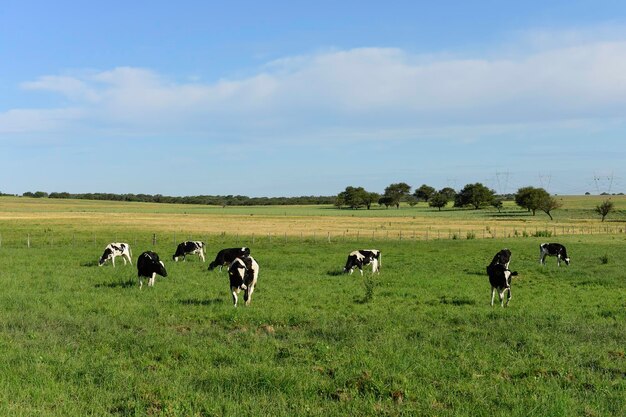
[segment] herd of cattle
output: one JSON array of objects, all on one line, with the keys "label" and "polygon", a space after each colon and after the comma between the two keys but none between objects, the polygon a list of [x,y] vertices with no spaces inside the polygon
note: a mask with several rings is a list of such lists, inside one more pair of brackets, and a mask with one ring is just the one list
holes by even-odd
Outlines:
[{"label": "herd of cattle", "polygon": [[[209,264],[208,269],[213,271],[217,266],[221,272],[223,266],[228,266],[230,289],[234,305],[236,308],[239,293],[244,290],[244,301],[246,305],[250,304],[252,294],[258,278],[259,266],[255,259],[250,255],[250,249],[246,247],[239,248],[228,248],[220,250],[213,261]],[[503,294],[507,294],[506,307],[511,299],[511,278],[518,275],[518,271],[510,271],[511,250],[503,249],[496,254],[491,262],[486,268],[491,286],[491,306],[493,306],[496,291],[498,292],[501,306],[505,306]],[[144,278],[148,278],[148,286],[154,286],[157,274],[167,278],[167,272],[164,264],[160,259],[157,253],[150,251],[145,251],[138,257],[137,264],[139,287],[142,288]],[[354,250],[349,254],[343,272],[352,274],[357,267],[363,276],[363,266],[371,265],[372,273],[380,273],[380,268],[382,264],[381,251],[376,249]],[[127,243],[109,243],[99,261],[100,267],[110,260],[115,267],[115,258],[119,256],[123,259],[125,265],[132,262],[132,255],[130,247]],[[205,263],[205,243],[201,241],[186,241],[179,244],[172,258],[176,263],[180,257],[184,262],[186,255],[197,255]],[[559,267],[562,259],[569,266],[570,259],[563,245],[556,243],[542,243],[540,247],[540,263],[544,265],[546,256],[555,256]]]}]

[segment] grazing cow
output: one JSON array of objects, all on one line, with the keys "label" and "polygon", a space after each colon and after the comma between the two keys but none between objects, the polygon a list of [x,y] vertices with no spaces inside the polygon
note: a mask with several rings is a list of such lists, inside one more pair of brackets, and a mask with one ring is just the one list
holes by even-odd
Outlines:
[{"label": "grazing cow", "polygon": [[205,248],[205,243],[201,241],[186,241],[179,244],[174,255],[173,254],[173,259],[176,263],[181,256],[184,262],[186,255],[193,255],[197,254],[201,258],[202,262],[205,262],[205,258],[204,254]]},{"label": "grazing cow", "polygon": [[258,278],[259,266],[252,256],[247,256],[243,257],[239,257],[232,261],[228,269],[230,284],[230,288],[235,308],[238,300],[237,294],[242,290],[244,290],[244,297],[245,305],[250,305],[253,291]]},{"label": "grazing cow", "polygon": [[560,261],[563,260],[568,266],[570,263],[570,259],[567,254],[565,246],[557,243],[542,243],[540,246],[540,263],[545,266],[545,256],[555,256],[557,259],[557,265],[560,266]]},{"label": "grazing cow", "polygon": [[352,274],[354,269],[358,267],[363,276],[363,266],[371,264],[372,266],[372,273],[376,272],[380,273],[380,267],[382,264],[381,258],[381,254],[380,250],[374,249],[370,249],[368,250],[358,250],[351,252],[348,256],[346,264],[344,268],[344,273],[348,273]]},{"label": "grazing cow", "polygon": [[155,280],[157,274],[167,278],[167,272],[164,263],[160,261],[157,253],[150,251],[146,251],[140,255],[137,261],[138,276],[140,289],[142,288],[143,282],[143,277],[148,278],[148,286],[154,286]]},{"label": "grazing cow", "polygon": [[116,243],[118,242],[108,244],[105,249],[103,254],[99,260],[99,266],[103,266],[106,261],[111,260],[113,267],[115,267],[115,257],[122,256],[125,266],[128,261],[132,266],[132,256],[131,252],[130,247],[127,243]]},{"label": "grazing cow", "polygon": [[492,266],[498,264],[504,265],[507,270],[508,268],[511,257],[511,251],[507,248],[500,250],[494,257],[490,264],[490,266]]},{"label": "grazing cow", "polygon": [[229,265],[237,258],[241,258],[246,257],[250,255],[250,249],[246,247],[242,247],[240,248],[228,248],[220,250],[217,254],[214,261],[209,264],[208,270],[212,270],[218,266],[220,267],[220,273],[224,265]]},{"label": "grazing cow", "polygon": [[489,281],[491,285],[491,305],[493,308],[494,298],[497,289],[502,308],[504,306],[503,301],[505,292],[508,292],[507,297],[506,306],[508,306],[511,296],[511,277],[519,275],[516,271],[512,272],[503,264],[491,264],[487,268],[487,272],[489,276]]}]

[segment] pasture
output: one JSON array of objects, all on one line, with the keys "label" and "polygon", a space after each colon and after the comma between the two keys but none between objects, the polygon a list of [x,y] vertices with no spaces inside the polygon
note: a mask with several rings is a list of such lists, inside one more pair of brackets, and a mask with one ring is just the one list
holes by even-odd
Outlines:
[{"label": "pasture", "polygon": [[[144,415],[199,416],[266,415],[279,416],[380,415],[495,416],[617,416],[626,414],[626,290],[624,249],[626,234],[559,236],[568,249],[573,264],[558,269],[554,257],[540,267],[538,245],[547,238],[507,238],[464,240],[401,240],[344,238],[335,240],[266,239],[216,234],[208,236],[207,262],[222,247],[248,245],[260,265],[259,281],[250,307],[232,308],[226,272],[206,271],[207,264],[192,256],[185,262],[173,263],[173,229],[188,234],[187,224],[157,229],[145,209],[138,210],[133,224],[113,215],[101,225],[63,220],[69,211],[5,209],[0,224],[3,242],[0,248],[0,340],[2,355],[0,415]],[[165,262],[169,277],[157,277],[155,288],[138,289],[135,266],[97,267],[98,257],[112,236],[131,242],[134,263],[142,250],[156,250]],[[513,250],[511,268],[521,274],[513,280],[510,308],[489,307],[490,291],[485,269],[495,252],[505,246]],[[362,247],[382,249],[381,275],[340,274],[349,251]],[[18,238],[27,231],[45,236],[29,248]],[[153,246],[147,230],[167,236]],[[219,222],[222,216],[213,213],[204,223]],[[94,212],[110,213],[95,202]],[[153,213],[163,222],[168,213]],[[104,237],[110,222],[116,224]],[[304,215],[300,222],[315,221]],[[121,213],[134,208],[118,207]]]}]

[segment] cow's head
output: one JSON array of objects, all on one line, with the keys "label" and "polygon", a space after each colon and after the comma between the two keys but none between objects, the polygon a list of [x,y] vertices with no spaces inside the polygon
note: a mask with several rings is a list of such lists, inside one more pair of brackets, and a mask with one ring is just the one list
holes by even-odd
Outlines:
[{"label": "cow's head", "polygon": [[99,266],[102,266],[107,260],[111,259],[113,253],[111,249],[107,248],[99,260]]},{"label": "cow's head", "polygon": [[163,277],[167,277],[167,272],[164,263],[161,261],[159,261],[154,263],[155,267],[155,272],[159,275]]},{"label": "cow's head", "polygon": [[570,258],[568,257],[566,257],[563,259],[567,266],[568,265],[569,267],[570,263]]}]

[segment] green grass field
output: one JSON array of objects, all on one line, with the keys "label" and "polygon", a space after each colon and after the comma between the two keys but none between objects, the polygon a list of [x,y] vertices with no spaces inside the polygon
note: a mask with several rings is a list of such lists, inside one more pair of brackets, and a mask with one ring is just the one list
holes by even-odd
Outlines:
[{"label": "green grass field", "polygon": [[[49,416],[69,415],[262,416],[333,416],[356,415],[407,416],[621,416],[626,414],[626,271],[625,234],[564,236],[558,240],[567,246],[573,264],[558,269],[553,257],[543,267],[538,264],[540,238],[407,241],[376,239],[326,241],[267,239],[209,235],[207,258],[223,247],[249,245],[260,266],[259,282],[250,307],[232,308],[226,272],[209,271],[196,257],[177,264],[170,260],[175,248],[170,232],[153,247],[148,235],[132,243],[134,261],[142,250],[156,250],[165,261],[170,276],[158,279],[155,288],[138,289],[135,266],[96,266],[106,241],[91,242],[92,230],[68,223],[51,225],[44,214],[39,220],[19,218],[0,221],[2,236],[14,236],[37,224],[38,230],[54,229],[54,244],[38,242],[30,248],[6,239],[0,249],[0,345],[2,353],[0,415]],[[519,272],[512,285],[510,308],[489,307],[490,289],[485,270],[495,251],[507,246],[514,252],[510,268]],[[381,275],[344,275],[340,273],[350,250],[372,246],[383,251]],[[135,223],[120,240],[144,229]]]}]

